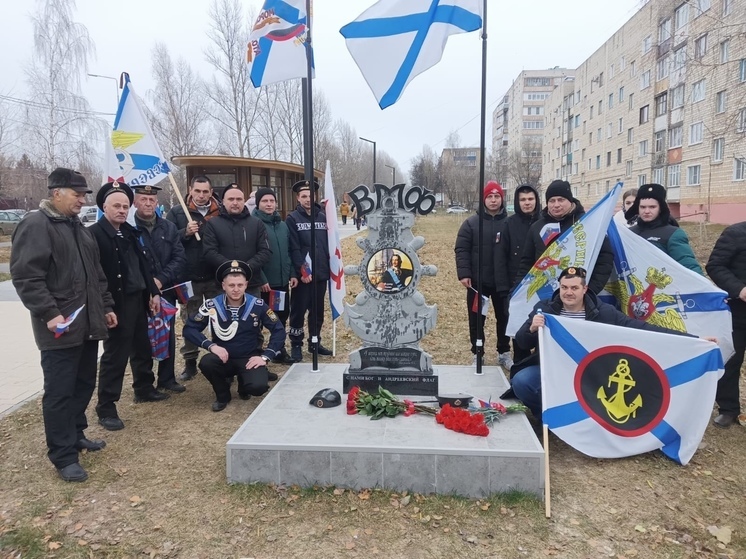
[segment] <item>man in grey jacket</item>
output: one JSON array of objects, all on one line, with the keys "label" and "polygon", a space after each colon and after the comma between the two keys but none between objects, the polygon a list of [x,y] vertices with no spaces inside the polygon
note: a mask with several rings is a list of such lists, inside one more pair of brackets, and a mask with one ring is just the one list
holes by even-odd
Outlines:
[{"label": "man in grey jacket", "polygon": [[79,482],[87,480],[88,474],[79,463],[78,454],[81,450],[96,451],[105,447],[105,441],[86,439],[84,432],[88,425],[85,413],[95,387],[98,343],[107,337],[107,329],[117,326],[112,297],[107,288],[107,280],[101,267],[98,244],[77,218],[89,191],[84,176],[70,169],[57,168],[48,177],[49,198],[40,202],[40,211],[31,213],[22,220],[13,235],[10,268],[14,286],[25,307],[29,309],[36,343],[40,351],[44,382],[42,405],[48,455],[63,480]]}]

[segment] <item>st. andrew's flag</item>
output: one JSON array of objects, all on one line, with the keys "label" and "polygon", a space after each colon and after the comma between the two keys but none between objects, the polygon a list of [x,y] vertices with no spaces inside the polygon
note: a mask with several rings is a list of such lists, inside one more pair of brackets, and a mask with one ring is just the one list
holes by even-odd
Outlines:
[{"label": "st. andrew's flag", "polygon": [[330,163],[327,159],[324,183],[325,213],[327,224],[330,275],[329,282],[329,296],[333,321],[344,312],[344,297],[346,290],[339,231],[337,220],[337,206],[332,179]]},{"label": "st. andrew's flag", "polygon": [[507,335],[514,336],[528,317],[537,302],[549,298],[558,287],[558,278],[562,270],[571,266],[585,268],[590,276],[593,270],[604,240],[606,232],[613,215],[616,203],[623,186],[623,182],[619,182],[602,199],[587,212],[571,227],[560,233],[557,223],[547,224],[541,232],[542,237],[546,237],[545,243],[551,243],[511,294]]},{"label": "st. andrew's flag", "polygon": [[251,30],[247,53],[247,61],[250,66],[249,72],[251,81],[255,88],[269,84],[296,78],[307,77],[307,45],[306,40],[308,20],[305,0],[266,0]]},{"label": "st. andrew's flag", "polygon": [[[133,88],[127,73],[123,73],[122,78],[124,82],[119,105],[111,135],[111,143],[124,180],[129,185],[133,187],[146,184],[153,185],[167,177],[170,168],[157,143],[151,128],[145,117],[140,101]],[[113,177],[112,173],[108,174]]]},{"label": "st. andrew's flag", "polygon": [[716,338],[725,362],[734,354],[731,311],[726,301],[727,293],[717,287],[707,278],[681,265],[667,254],[614,219],[609,225],[608,235],[614,254],[614,273],[605,290],[613,295],[621,311],[630,316],[660,326],[696,335]]},{"label": "st. andrew's flag", "polygon": [[382,109],[395,103],[411,80],[440,61],[449,35],[474,31],[482,27],[482,0],[380,0],[355,19],[340,29],[340,33],[345,37],[347,47]]},{"label": "st. andrew's flag", "polygon": [[543,422],[561,439],[580,452],[598,458],[626,457],[659,449],[668,457],[683,465],[687,464],[697,449],[710,419],[718,380],[723,375],[723,359],[717,345],[706,340],[549,315],[545,315],[546,322],[539,335],[543,407]]}]

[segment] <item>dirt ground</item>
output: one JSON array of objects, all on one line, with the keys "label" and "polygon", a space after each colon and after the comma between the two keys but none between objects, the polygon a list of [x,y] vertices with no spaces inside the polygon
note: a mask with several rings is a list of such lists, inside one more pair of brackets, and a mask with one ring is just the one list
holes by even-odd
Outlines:
[{"label": "dirt ground", "polygon": [[[91,478],[84,484],[61,483],[46,457],[39,399],[0,421],[0,557],[110,557],[193,558],[358,557],[601,558],[746,558],[746,473],[742,464],[746,453],[746,432],[739,426],[724,431],[709,426],[699,450],[687,467],[678,466],[657,452],[626,459],[600,460],[586,457],[550,435],[552,518],[545,520],[543,503],[525,495],[511,494],[478,501],[453,497],[398,494],[380,490],[352,492],[330,487],[229,486],[225,481],[225,443],[261,400],[233,400],[224,413],[211,413],[212,392],[204,378],[188,382],[188,391],[159,404],[133,404],[131,388],[126,387],[119,408],[127,428],[110,434],[94,423],[87,432],[89,438],[106,438],[107,449],[80,457]],[[453,262],[453,242],[462,217],[440,215],[418,218],[416,233],[428,240],[419,253],[422,263],[438,265],[438,276],[423,278],[420,287],[428,302],[439,304],[438,328],[421,342],[439,364],[470,363],[464,291],[457,280]],[[701,263],[705,260],[722,227],[686,227]],[[338,326],[338,357],[320,359],[341,362],[359,343],[341,322]],[[351,238],[344,242],[345,263],[354,264],[362,254]],[[361,288],[357,277],[347,277],[348,296],[356,295]],[[487,347],[493,347],[494,328],[488,323]],[[327,320],[324,343],[330,342],[330,325]],[[496,359],[494,350],[486,356],[490,364]],[[280,375],[287,367],[273,366]]]}]

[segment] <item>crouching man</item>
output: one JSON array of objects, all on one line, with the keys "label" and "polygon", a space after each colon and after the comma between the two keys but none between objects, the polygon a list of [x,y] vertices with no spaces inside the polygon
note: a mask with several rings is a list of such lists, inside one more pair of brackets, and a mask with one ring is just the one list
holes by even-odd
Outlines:
[{"label": "crouching man", "polygon": [[[238,396],[247,401],[252,395],[259,396],[267,392],[270,374],[266,366],[268,362],[278,356],[284,347],[286,335],[284,328],[272,310],[259,298],[246,294],[250,272],[249,265],[243,261],[233,260],[224,263],[217,268],[216,277],[221,282],[224,293],[206,301],[195,315],[189,318],[182,332],[186,340],[210,352],[199,361],[199,368],[213,387],[216,399],[211,408],[216,412],[222,411],[231,400],[230,387],[233,375],[238,379]],[[263,350],[262,326],[270,332],[269,346]],[[202,332],[209,323],[213,340],[208,340]]]}]

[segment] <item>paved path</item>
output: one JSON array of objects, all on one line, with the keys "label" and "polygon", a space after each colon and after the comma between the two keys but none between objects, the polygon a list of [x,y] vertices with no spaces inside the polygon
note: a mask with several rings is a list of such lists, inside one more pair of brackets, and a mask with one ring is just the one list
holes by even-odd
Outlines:
[{"label": "paved path", "polygon": [[[43,379],[40,364],[40,355],[35,343],[31,328],[31,317],[19,300],[11,281],[0,282],[0,316],[4,317],[0,325],[0,395],[0,418],[16,409],[31,399],[39,396],[43,387]],[[344,226],[339,224],[341,239],[357,233],[354,224],[350,223]],[[0,271],[7,271],[8,264],[0,265]],[[1,247],[7,243],[0,243]]]}]

